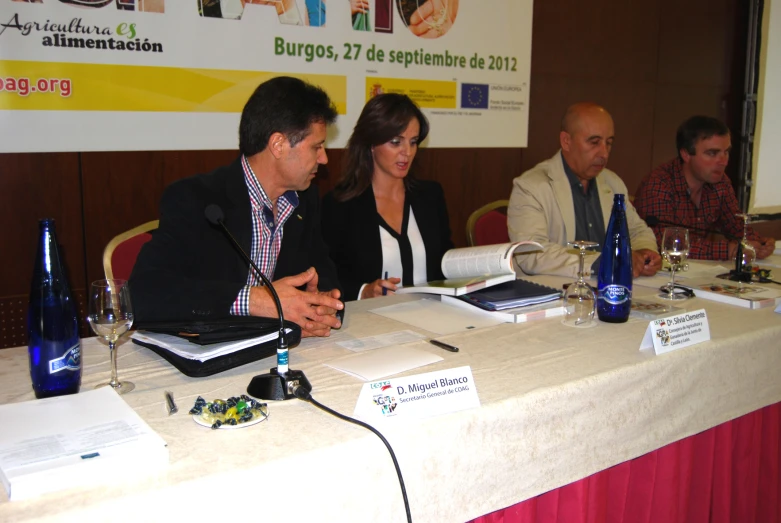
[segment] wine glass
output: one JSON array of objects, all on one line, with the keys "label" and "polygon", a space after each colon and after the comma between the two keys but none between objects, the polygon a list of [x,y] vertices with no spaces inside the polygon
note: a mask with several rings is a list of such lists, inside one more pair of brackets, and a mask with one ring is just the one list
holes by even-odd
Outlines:
[{"label": "wine glass", "polygon": [[687,296],[675,292],[675,271],[681,269],[688,256],[690,246],[688,229],[677,227],[669,227],[664,229],[662,243],[662,254],[671,267],[671,280],[667,286],[667,291],[659,295],[659,297],[672,300],[682,300],[687,298]]},{"label": "wine glass", "polygon": [[130,329],[133,322],[133,315],[129,289],[127,281],[119,279],[95,280],[91,285],[91,292],[89,298],[89,311],[88,320],[93,331],[108,342],[111,362],[111,380],[107,383],[100,384],[96,388],[108,385],[113,387],[120,395],[131,391],[136,387],[133,383],[126,381],[119,381],[117,377],[117,359],[115,345],[119,338]]},{"label": "wine glass", "polygon": [[579,264],[578,279],[567,287],[564,295],[565,301],[565,315],[561,322],[565,325],[580,328],[590,327],[594,325],[594,317],[596,309],[596,295],[592,287],[588,285],[585,279],[586,274],[585,269],[585,261],[587,250],[598,247],[598,243],[586,241],[576,241],[572,242],[567,242],[569,246],[579,249]]},{"label": "wine glass", "polygon": [[751,244],[748,239],[748,227],[752,220],[755,216],[750,214],[738,213],[736,216],[743,219],[744,226],[743,231],[743,236],[741,242],[742,259],[741,262],[741,270],[750,273],[752,265],[756,259],[756,250]]}]

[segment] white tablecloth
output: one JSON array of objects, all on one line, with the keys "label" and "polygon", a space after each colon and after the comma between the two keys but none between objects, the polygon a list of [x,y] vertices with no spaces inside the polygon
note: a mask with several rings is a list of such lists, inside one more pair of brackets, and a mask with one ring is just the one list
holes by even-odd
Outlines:
[{"label": "white tablecloth", "polygon": [[[648,321],[634,319],[619,325],[599,323],[594,329],[566,329],[558,318],[498,326],[450,336],[462,350],[453,354],[426,344],[427,349],[445,358],[442,362],[407,373],[413,374],[467,365],[471,366],[482,407],[413,423],[397,419],[380,428],[392,444],[402,468],[415,522],[450,522],[467,520],[511,505],[770,404],[781,401],[781,316],[771,309],[747,310],[693,298],[682,305],[688,310],[707,308],[712,341],[658,357],[638,349]],[[95,489],[73,489],[27,501],[0,501],[0,521],[206,520],[294,518],[298,521],[405,521],[402,500],[392,463],[382,443],[368,431],[330,416],[299,399],[271,404],[269,421],[242,430],[212,431],[196,425],[187,413],[197,395],[210,399],[242,394],[252,375],[266,372],[276,363],[270,358],[208,378],[187,378],[149,350],[124,342],[119,350],[120,377],[134,381],[137,389],[124,398],[169,444],[170,466],[164,475],[118,482]],[[327,340],[307,340],[291,352],[291,367],[303,370],[313,385],[313,397],[342,413],[352,414],[362,382],[322,364],[350,352]],[[411,328],[366,311],[370,309],[422,296],[406,295],[350,303],[343,333],[359,337]],[[0,404],[32,399],[25,348],[0,350]],[[108,350],[93,337],[83,341],[85,391],[108,378]],[[172,390],[181,412],[169,417],[164,410],[163,391]],[[636,296],[651,292],[636,286]]]}]

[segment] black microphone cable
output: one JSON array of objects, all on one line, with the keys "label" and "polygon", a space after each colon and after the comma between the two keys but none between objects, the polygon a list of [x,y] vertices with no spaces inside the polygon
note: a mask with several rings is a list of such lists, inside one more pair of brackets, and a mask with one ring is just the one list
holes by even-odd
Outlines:
[{"label": "black microphone cable", "polygon": [[304,401],[309,402],[318,408],[334,416],[343,420],[360,426],[372,432],[380,438],[388,450],[392,459],[398,478],[405,507],[407,522],[412,523],[410,508],[405,486],[400,467],[394,452],[391,446],[384,436],[376,429],[370,425],[361,421],[342,414],[322,404],[313,398],[310,392],[305,388],[295,385],[292,391],[294,396]]},{"label": "black microphone cable", "polygon": [[781,282],[774,280],[770,278],[771,270],[767,269],[760,269],[756,272],[760,283],[772,283],[781,285]]}]

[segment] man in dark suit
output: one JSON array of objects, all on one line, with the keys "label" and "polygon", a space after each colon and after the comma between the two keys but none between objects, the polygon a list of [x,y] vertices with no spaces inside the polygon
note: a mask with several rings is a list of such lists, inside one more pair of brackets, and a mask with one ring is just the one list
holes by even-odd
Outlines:
[{"label": "man in dark suit", "polygon": [[343,308],[335,269],[321,235],[318,189],[309,187],[320,164],[328,163],[324,147],[327,126],[336,119],[336,111],[324,90],[294,78],[278,77],[261,84],[247,102],[242,113],[239,131],[241,156],[229,166],[174,182],[163,193],[160,208],[160,226],[140,252],[130,280],[130,285],[137,323],[161,320],[202,320],[238,315],[277,317],[277,312],[271,295],[221,230],[207,221],[203,212],[209,204],[217,204],[224,212],[224,223],[266,276],[274,282],[286,319],[301,325],[303,336],[326,336],[341,325],[336,313]]}]

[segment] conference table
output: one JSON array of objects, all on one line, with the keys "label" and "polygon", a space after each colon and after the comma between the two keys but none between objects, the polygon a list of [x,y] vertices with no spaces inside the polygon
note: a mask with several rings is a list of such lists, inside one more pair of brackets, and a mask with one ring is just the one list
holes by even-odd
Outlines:
[{"label": "conference table", "polygon": [[[337,342],[406,330],[456,344],[461,352],[451,354],[420,339],[412,345],[443,357],[442,361],[403,373],[411,375],[469,365],[481,406],[421,420],[393,418],[378,426],[396,452],[405,482],[414,522],[493,521],[778,521],[781,516],[778,481],[781,386],[781,316],[770,309],[750,310],[695,298],[679,304],[688,311],[706,309],[712,340],[658,356],[639,347],[649,320],[631,318],[624,324],[600,323],[589,329],[568,328],[557,318],[471,329],[443,336],[375,314],[372,309],[427,297],[410,293],[348,303],[344,327],[330,339],[307,339],[291,351],[291,367],[305,371],[318,401],[342,413],[352,415],[363,381],[323,364],[350,353]],[[123,398],[168,443],[170,463],[163,473],[50,493],[32,500],[10,501],[0,493],[0,521],[122,521],[255,519],[260,520],[391,522],[405,521],[402,497],[391,459],[381,441],[367,430],[335,418],[299,399],[271,403],[269,420],[241,430],[212,430],[197,425],[187,412],[198,395],[210,400],[243,394],[250,379],[276,365],[272,357],[205,378],[188,378],[150,350],[125,341],[119,348],[119,375],[137,386]],[[29,379],[26,347],[0,350],[0,405],[34,399]],[[83,339],[83,390],[91,389],[109,377],[108,350],[97,338]],[[172,391],[180,409],[176,415],[166,413],[164,391]],[[564,279],[545,277],[536,279],[561,288]],[[635,297],[655,291],[635,285]],[[693,499],[705,496],[705,508],[693,506]]]}]

